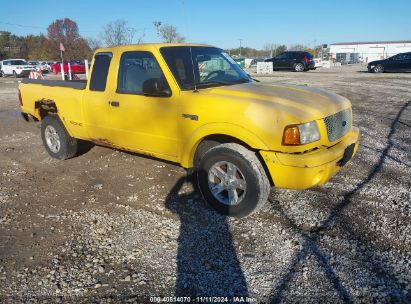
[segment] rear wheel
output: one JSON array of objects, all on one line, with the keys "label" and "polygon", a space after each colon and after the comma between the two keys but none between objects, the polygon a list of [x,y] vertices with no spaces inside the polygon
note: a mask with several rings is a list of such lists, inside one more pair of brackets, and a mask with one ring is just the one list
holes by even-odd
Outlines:
[{"label": "rear wheel", "polygon": [[198,173],[197,172],[198,185],[203,197],[214,209],[223,214],[240,218],[248,215],[258,210],[267,200],[270,190],[270,184],[266,174],[260,162],[255,153],[238,144],[230,143],[218,145],[212,148],[204,154],[200,162]]},{"label": "rear wheel", "polygon": [[0,77],[5,77],[5,75],[3,71],[0,71]]},{"label": "rear wheel", "polygon": [[75,156],[77,152],[78,143],[76,139],[70,136],[66,130],[63,124],[57,115],[50,115],[45,117],[42,121],[41,128],[41,134],[44,146],[51,157],[58,159],[63,160],[71,158]]},{"label": "rear wheel", "polygon": [[296,63],[294,66],[294,71],[299,72],[303,72],[304,70],[305,69],[303,64],[301,63]]},{"label": "rear wheel", "polygon": [[374,73],[383,73],[384,71],[384,66],[380,64],[379,64],[375,66],[374,69]]}]

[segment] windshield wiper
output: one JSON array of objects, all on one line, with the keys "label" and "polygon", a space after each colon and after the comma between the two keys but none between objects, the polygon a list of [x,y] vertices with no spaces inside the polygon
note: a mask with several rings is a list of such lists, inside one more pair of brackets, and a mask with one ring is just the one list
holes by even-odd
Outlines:
[{"label": "windshield wiper", "polygon": [[253,78],[241,78],[240,80],[239,78],[236,82],[236,84],[248,83],[252,81],[250,80]]},{"label": "windshield wiper", "polygon": [[223,82],[221,81],[208,81],[206,82],[202,82],[191,85],[186,89],[203,88],[204,88],[216,86],[231,85],[234,83]]}]

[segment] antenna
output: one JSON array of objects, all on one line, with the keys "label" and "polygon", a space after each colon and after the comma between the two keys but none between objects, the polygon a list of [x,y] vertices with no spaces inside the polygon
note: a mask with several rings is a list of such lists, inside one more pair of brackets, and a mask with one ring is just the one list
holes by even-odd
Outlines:
[{"label": "antenna", "polygon": [[196,85],[196,79],[195,74],[194,63],[192,51],[191,45],[189,48],[190,52],[190,56],[193,70],[191,71],[193,71],[194,87],[194,92],[198,92]]}]

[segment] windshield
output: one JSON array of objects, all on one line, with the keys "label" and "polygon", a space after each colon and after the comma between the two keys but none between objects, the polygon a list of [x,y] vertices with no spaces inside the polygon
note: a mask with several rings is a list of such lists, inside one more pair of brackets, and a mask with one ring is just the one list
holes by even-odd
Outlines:
[{"label": "windshield", "polygon": [[160,51],[182,90],[191,90],[195,88],[199,89],[216,86],[231,85],[248,82],[252,82],[249,77],[230,56],[220,49],[213,47],[191,46],[178,46],[174,47],[162,47]]},{"label": "windshield", "polygon": [[11,65],[27,65],[27,62],[23,60],[12,60],[11,63]]}]

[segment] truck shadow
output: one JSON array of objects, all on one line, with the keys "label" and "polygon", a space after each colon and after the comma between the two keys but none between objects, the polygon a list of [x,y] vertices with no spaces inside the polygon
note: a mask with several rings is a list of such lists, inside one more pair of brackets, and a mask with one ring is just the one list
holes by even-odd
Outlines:
[{"label": "truck shadow", "polygon": [[[293,258],[279,282],[272,292],[271,297],[271,303],[278,303],[282,301],[285,292],[303,260],[310,255],[314,256],[318,260],[318,264],[330,283],[339,295],[340,299],[346,302],[353,301],[351,296],[330,264],[329,259],[322,251],[318,243],[323,233],[331,228],[338,218],[342,216],[342,213],[352,202],[353,197],[359,192],[380,172],[385,161],[389,157],[389,153],[394,144],[392,139],[402,114],[407,109],[411,101],[407,101],[400,109],[390,126],[390,131],[387,138],[387,143],[381,153],[378,160],[371,169],[368,174],[355,188],[344,195],[343,200],[330,211],[328,215],[319,227],[308,232],[303,230],[290,218],[286,214],[278,203],[273,202],[272,204],[276,211],[280,213],[283,218],[293,230],[303,238],[304,242],[301,250]],[[401,286],[393,274],[388,271],[389,267],[376,264],[372,262],[372,270],[376,272],[379,276],[384,275],[397,286]],[[407,302],[406,295],[400,292],[392,295],[394,302]],[[359,233],[351,230],[348,232],[353,239],[360,240]],[[372,261],[372,256],[366,256],[370,261]]]},{"label": "truck shadow", "polygon": [[185,177],[179,179],[169,193],[166,199],[166,207],[172,212],[178,215],[180,219],[180,233],[178,238],[177,265],[177,275],[175,289],[175,296],[248,296],[247,283],[236,254],[228,218],[218,214],[214,211],[204,206],[201,200],[197,199],[198,195],[195,191],[187,191],[187,184],[193,185],[193,177]]}]

